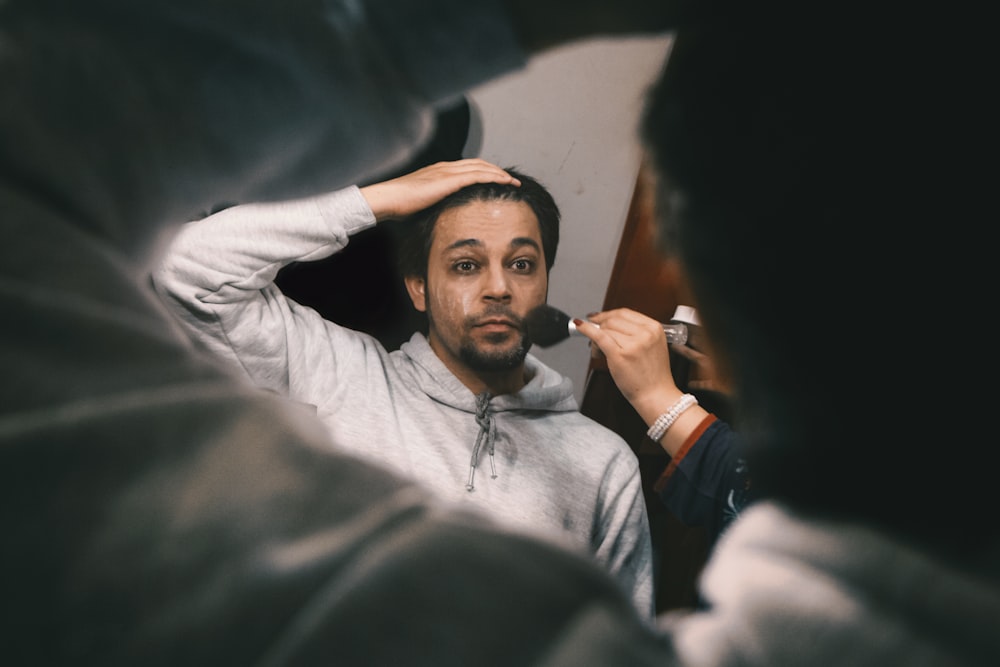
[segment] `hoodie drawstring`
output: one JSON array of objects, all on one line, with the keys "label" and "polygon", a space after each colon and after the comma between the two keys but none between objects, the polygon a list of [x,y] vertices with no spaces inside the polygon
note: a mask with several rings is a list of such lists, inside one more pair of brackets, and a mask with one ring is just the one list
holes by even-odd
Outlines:
[{"label": "hoodie drawstring", "polygon": [[496,428],[494,416],[489,412],[489,404],[491,397],[487,391],[476,396],[476,421],[480,428],[471,458],[469,480],[466,487],[470,493],[474,490],[474,481],[475,471],[478,464],[479,454],[485,437],[486,444],[488,448],[493,479],[497,478],[494,455],[495,451]]}]

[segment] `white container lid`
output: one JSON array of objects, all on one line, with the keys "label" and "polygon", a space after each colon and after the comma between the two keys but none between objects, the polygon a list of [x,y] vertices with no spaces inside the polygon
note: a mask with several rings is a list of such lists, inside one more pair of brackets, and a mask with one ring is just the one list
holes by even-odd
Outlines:
[{"label": "white container lid", "polygon": [[692,307],[684,305],[678,305],[671,320],[700,326],[700,321],[697,315],[696,309]]}]

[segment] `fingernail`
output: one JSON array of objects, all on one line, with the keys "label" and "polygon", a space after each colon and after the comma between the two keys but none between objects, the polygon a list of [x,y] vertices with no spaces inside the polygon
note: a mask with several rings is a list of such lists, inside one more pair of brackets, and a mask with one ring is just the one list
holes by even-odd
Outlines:
[{"label": "fingernail", "polygon": [[584,323],[584,321],[578,318],[573,318],[573,322],[575,326],[578,326]]}]

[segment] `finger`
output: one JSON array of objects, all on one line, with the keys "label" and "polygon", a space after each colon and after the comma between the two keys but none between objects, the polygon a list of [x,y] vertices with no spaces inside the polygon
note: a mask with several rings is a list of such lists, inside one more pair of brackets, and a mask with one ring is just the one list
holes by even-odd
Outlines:
[{"label": "finger", "polygon": [[575,317],[573,321],[578,332],[589,339],[606,354],[610,350],[621,346],[611,333],[603,328],[592,323]]},{"label": "finger", "polygon": [[639,336],[656,337],[662,334],[662,325],[658,321],[632,309],[624,308],[619,308],[594,314],[589,318],[604,328],[633,336]]},{"label": "finger", "polygon": [[608,322],[624,317],[625,314],[632,311],[626,308],[617,308],[588,314],[588,319],[591,321],[603,326]]},{"label": "finger", "polygon": [[495,182],[503,184],[513,184],[520,185],[520,181],[496,164],[477,158],[468,158],[455,161],[437,163],[426,168],[431,171],[440,174],[447,174],[468,182],[469,184],[481,182]]},{"label": "finger", "polygon": [[630,333],[636,331],[635,326],[630,324],[626,319],[621,316],[620,308],[615,310],[606,311],[599,313],[593,313],[588,316],[588,320],[609,332],[614,331],[621,333]]}]

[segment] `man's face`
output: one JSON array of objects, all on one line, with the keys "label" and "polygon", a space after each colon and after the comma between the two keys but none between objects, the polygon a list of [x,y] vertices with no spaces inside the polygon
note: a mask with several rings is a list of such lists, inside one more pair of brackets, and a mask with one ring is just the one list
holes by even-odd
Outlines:
[{"label": "man's face", "polygon": [[520,372],[528,348],[523,329],[523,318],[530,309],[545,302],[547,290],[547,274],[537,218],[527,203],[511,201],[478,201],[444,211],[436,222],[429,254],[426,281],[415,277],[407,278],[406,283],[415,308],[428,314],[430,346],[450,370],[468,386],[478,385],[483,373]]}]

